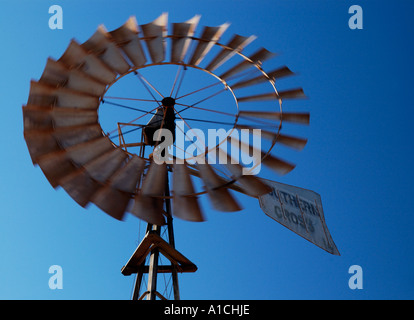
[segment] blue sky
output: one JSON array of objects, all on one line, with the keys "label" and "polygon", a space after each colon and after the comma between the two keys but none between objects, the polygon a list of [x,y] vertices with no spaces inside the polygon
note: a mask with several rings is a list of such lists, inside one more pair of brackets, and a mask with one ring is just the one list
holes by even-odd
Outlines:
[{"label": "blue sky", "polygon": [[[311,113],[311,125],[302,131],[309,140],[304,151],[290,154],[297,167],[285,177],[274,175],[266,178],[316,191],[321,194],[327,225],[342,256],[333,256],[306,241],[267,217],[253,198],[238,197],[245,210],[234,213],[223,213],[211,210],[206,199],[202,199],[208,221],[198,224],[175,220],[176,245],[178,249],[198,266],[197,273],[180,275],[181,298],[189,299],[412,299],[414,295],[412,232],[414,222],[411,196],[413,176],[412,128],[413,110],[412,92],[414,13],[414,3],[410,1],[287,0],[225,1],[1,1],[0,6],[0,25],[2,32],[1,68],[3,75],[0,90],[3,98],[0,116],[3,132],[1,136],[0,231],[0,299],[130,299],[135,277],[123,277],[120,271],[141,239],[146,224],[129,215],[125,222],[116,221],[92,206],[86,210],[77,205],[62,189],[53,190],[38,167],[33,167],[24,139],[21,106],[26,103],[31,79],[39,79],[49,56],[59,58],[72,38],[84,42],[102,22],[110,31],[120,26],[133,14],[141,25],[152,21],[163,12],[169,12],[169,22],[182,22],[198,14],[202,15],[199,26],[215,26],[229,21],[231,25],[225,34],[257,35],[257,39],[245,51],[250,52],[262,46],[278,54],[277,65],[285,64],[300,75],[285,81],[287,87],[302,86],[309,98],[294,105]],[[50,30],[48,7],[57,3],[63,7],[63,30]],[[363,30],[350,30],[348,8],[357,3],[363,8]],[[352,290],[348,287],[349,269],[354,264],[363,268],[363,290]],[[50,290],[48,268],[59,264],[63,271],[63,290]]]}]

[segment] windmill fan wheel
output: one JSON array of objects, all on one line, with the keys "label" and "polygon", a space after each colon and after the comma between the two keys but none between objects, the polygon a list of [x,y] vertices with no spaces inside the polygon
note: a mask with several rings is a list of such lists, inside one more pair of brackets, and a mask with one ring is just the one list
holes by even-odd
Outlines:
[{"label": "windmill fan wheel", "polygon": [[[129,18],[123,26],[109,32],[102,24],[84,44],[72,39],[60,59],[49,58],[38,82],[32,80],[27,104],[23,106],[24,135],[32,161],[39,166],[54,189],[60,185],[81,207],[92,203],[111,216],[121,221],[127,211],[151,224],[165,225],[164,200],[173,199],[174,215],[182,219],[192,221],[204,221],[204,216],[198,202],[198,196],[207,193],[213,208],[220,211],[237,211],[241,209],[232,192],[240,192],[255,198],[269,192],[269,187],[253,174],[255,166],[262,164],[282,175],[292,170],[294,165],[272,154],[277,143],[300,151],[306,145],[307,139],[281,133],[282,123],[309,124],[309,112],[282,112],[282,102],[288,99],[305,98],[302,88],[277,91],[276,82],[294,73],[285,65],[266,72],[261,66],[276,55],[263,48],[248,55],[241,52],[256,38],[234,35],[221,44],[228,23],[215,27],[203,27],[199,35],[195,36],[200,16],[196,16],[184,23],[171,23],[171,34],[167,34],[167,13],[147,24],[138,25],[135,17]],[[218,141],[203,146],[200,139],[190,152],[179,148],[179,136],[189,140],[188,132],[196,136],[209,128],[223,126],[225,134]],[[258,153],[251,168],[245,167],[227,152],[227,146]],[[156,155],[162,140],[155,139],[158,129],[168,129],[174,140],[162,153],[171,161],[159,162]],[[128,87],[138,95],[133,97],[114,97],[109,94],[128,78],[132,78],[136,86]],[[257,148],[239,134],[243,130],[248,133],[259,133],[264,142]],[[104,119],[105,108],[118,107],[131,113],[121,119],[115,119],[121,112],[112,113]],[[165,190],[172,175],[172,193]],[[103,129],[103,120],[110,124],[112,131]],[[125,101],[139,104],[140,108],[124,105]],[[193,130],[194,123],[204,127],[198,131]],[[221,162],[207,161],[218,157],[227,161]],[[189,131],[178,129],[178,120]],[[154,76],[156,81],[144,75],[145,71]],[[159,90],[170,80],[169,89]],[[175,147],[177,151],[174,155],[167,150]]]}]

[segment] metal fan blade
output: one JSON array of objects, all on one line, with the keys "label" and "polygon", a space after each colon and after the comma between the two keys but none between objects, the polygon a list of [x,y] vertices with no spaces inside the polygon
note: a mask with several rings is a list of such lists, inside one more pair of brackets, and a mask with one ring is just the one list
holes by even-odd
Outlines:
[{"label": "metal fan blade", "polygon": [[240,164],[236,163],[231,163],[233,162],[231,156],[226,153],[221,149],[217,148],[219,152],[221,158],[226,158],[226,162],[224,165],[230,172],[232,176],[232,179],[236,180],[236,182],[240,184],[241,188],[245,191],[245,193],[251,196],[256,197],[263,195],[270,192],[271,190],[269,187],[256,177],[253,175],[243,175],[243,168]]},{"label": "metal fan blade", "polygon": [[37,158],[43,155],[60,150],[60,147],[55,138],[51,135],[49,130],[33,130],[29,131],[25,131],[24,136],[33,164],[37,164]]},{"label": "metal fan blade", "polygon": [[138,36],[139,33],[136,18],[133,16],[126,21],[126,23],[119,28],[110,32],[111,36],[114,38],[120,48],[123,50],[134,66],[138,67],[143,65],[147,62],[145,54]]},{"label": "metal fan blade", "polygon": [[125,160],[127,158],[127,154],[120,148],[116,148],[108,152],[89,162],[85,165],[85,169],[88,174],[94,179],[98,181],[103,183],[107,181],[112,174],[118,169]]},{"label": "metal fan blade", "polygon": [[165,54],[166,46],[165,39],[167,31],[167,26],[168,14],[164,12],[162,15],[152,22],[147,24],[141,25],[141,29],[142,29],[151,59],[153,63],[158,63],[162,62],[165,58]]},{"label": "metal fan blade", "polygon": [[174,211],[174,215],[184,220],[200,222],[205,220],[202,214],[199,206],[197,196],[188,196],[194,194],[194,190],[193,186],[186,164],[181,164],[173,163],[173,195]]},{"label": "metal fan blade", "polygon": [[52,109],[49,107],[41,107],[28,105],[24,105],[22,108],[24,127],[24,131],[30,130],[34,130],[53,129],[52,113]]},{"label": "metal fan blade", "polygon": [[[272,141],[276,139],[276,143],[280,143],[286,146],[300,151],[304,148],[307,142],[307,139],[281,134],[276,132],[272,132],[260,129],[260,135],[266,139],[267,139]],[[239,129],[246,129],[250,130],[257,129],[250,126],[242,125],[238,125],[238,123],[235,127]],[[253,133],[255,132],[254,130]]]},{"label": "metal fan blade", "polygon": [[57,127],[51,134],[58,142],[61,147],[65,149],[72,146],[102,137],[102,130],[99,124],[95,124],[91,125],[86,125],[66,127]]},{"label": "metal fan blade", "polygon": [[269,72],[267,72],[268,77],[274,80],[290,76],[296,74],[290,70],[287,66],[283,66],[283,67],[278,68]]},{"label": "metal fan blade", "polygon": [[137,174],[134,172],[130,172],[131,174],[125,185],[131,185],[131,178],[134,179],[133,186],[129,188],[128,192],[124,192],[117,189],[115,185],[120,182],[121,176],[125,174],[127,166],[131,169],[133,162],[130,162],[122,167],[127,157],[126,153],[124,153],[122,149],[117,148],[90,162],[85,165],[85,169],[92,178],[100,182],[106,182],[106,185],[98,190],[90,200],[102,210],[116,219],[121,220],[128,205],[131,198],[131,194],[135,191],[135,187],[138,179],[133,177]]},{"label": "metal fan blade", "polygon": [[241,210],[241,208],[229,191],[226,187],[222,187],[222,180],[218,177],[209,164],[197,164],[197,167],[200,173],[200,175],[205,185],[208,194],[213,206],[216,210],[228,212],[237,211]]},{"label": "metal fan blade", "polygon": [[307,139],[291,136],[289,135],[279,134],[276,141],[278,143],[280,143],[288,147],[295,149],[299,151],[303,149],[307,143]]},{"label": "metal fan blade", "polygon": [[249,117],[280,121],[281,120],[288,122],[296,123],[301,124],[308,125],[310,121],[310,113],[302,113],[284,112],[282,113],[278,112],[256,111],[239,111],[239,117],[244,118],[249,118]]},{"label": "metal fan blade", "polygon": [[241,186],[245,193],[253,197],[257,197],[261,196],[270,192],[271,190],[269,187],[256,177],[253,175],[245,175],[238,179],[238,182]]},{"label": "metal fan blade", "polygon": [[67,157],[71,160],[76,164],[81,166],[93,160],[114,148],[111,141],[108,137],[104,136],[103,137],[73,146],[72,146],[66,150]]},{"label": "metal fan blade", "polygon": [[243,97],[238,98],[238,102],[260,101],[263,101],[277,99],[289,99],[302,98],[306,98],[306,96],[304,93],[302,88],[299,88],[295,89],[283,91],[278,92],[278,96],[275,92],[269,93],[256,95]]},{"label": "metal fan blade", "polygon": [[91,198],[94,194],[100,187],[100,184],[94,180],[82,169],[81,169],[62,178],[59,183],[64,190],[80,205],[84,207],[89,203]]},{"label": "metal fan blade", "polygon": [[133,155],[126,164],[115,172],[113,176],[111,176],[110,181],[110,186],[118,190],[129,193],[135,193],[138,184],[141,178],[145,165],[145,161],[141,158],[136,155]]},{"label": "metal fan blade", "polygon": [[113,71],[104,63],[97,57],[93,54],[87,53],[83,47],[78,43],[72,39],[68,47],[62,56],[57,60],[63,63],[70,68],[78,68],[85,73],[92,77],[98,81],[108,84],[115,80],[117,74]]},{"label": "metal fan blade", "polygon": [[55,108],[26,105],[28,106],[23,106],[24,130],[41,129],[51,129],[54,127],[64,127],[81,125],[96,124],[98,119],[98,116],[96,110],[68,108]]},{"label": "metal fan blade", "polygon": [[159,164],[152,162],[145,177],[144,181],[142,186],[141,193],[146,196],[163,196],[165,191],[165,185],[167,177],[167,169],[166,164]]},{"label": "metal fan blade", "polygon": [[[281,175],[285,175],[291,171],[295,168],[295,165],[280,159],[269,154],[266,157],[262,162],[263,164],[271,169]],[[264,153],[262,153],[262,158],[264,155]]]},{"label": "metal fan blade", "polygon": [[[226,185],[227,188],[235,191],[241,193],[248,195],[245,191],[245,190],[240,187],[237,185],[235,185],[233,180],[229,180],[219,177],[220,182],[221,180],[221,185]],[[190,175],[197,177],[201,179],[201,176],[199,171],[192,168],[187,168]]]},{"label": "metal fan blade", "polygon": [[[268,78],[263,75],[250,79],[246,80],[239,81],[230,87],[234,90],[241,88],[261,83],[268,81]],[[271,80],[279,79],[285,77],[295,74],[287,67],[285,66],[269,72],[267,74]]]},{"label": "metal fan blade", "polygon": [[67,159],[65,151],[62,151],[50,153],[46,155],[42,156],[37,159],[37,163],[54,189],[59,185],[59,180],[65,176],[70,174],[76,171],[77,167],[73,163],[73,162]]},{"label": "metal fan blade", "polygon": [[37,82],[32,80],[27,104],[42,106],[70,107],[74,107],[88,109],[97,109],[99,105],[99,98],[95,96],[90,95],[76,91],[64,88],[57,88],[43,83]]},{"label": "metal fan blade", "polygon": [[213,71],[216,69],[226,61],[232,57],[236,52],[240,52],[241,50],[255,39],[256,39],[256,36],[245,37],[239,35],[235,35],[226,46],[226,48],[223,48],[208,65],[205,70]]},{"label": "metal fan blade", "polygon": [[214,44],[218,42],[223,33],[226,31],[230,24],[229,23],[225,23],[217,27],[204,27],[201,36],[193,53],[189,61],[189,65],[196,65],[200,64],[203,59],[214,45]]},{"label": "metal fan blade", "polygon": [[77,170],[77,167],[82,166],[110,150],[114,147],[107,137],[103,137],[97,139],[76,145],[64,150],[53,152],[42,156],[37,159],[38,164],[53,187],[55,187],[60,184],[61,179]]},{"label": "metal fan blade", "polygon": [[51,112],[52,117],[54,125],[56,128],[60,127],[64,127],[80,125],[84,125],[93,124],[97,123],[98,115],[96,110],[79,109],[71,108],[54,108]]},{"label": "metal fan blade", "polygon": [[136,196],[134,204],[130,212],[139,218],[149,223],[159,225],[165,225],[165,219],[163,213],[163,198],[157,198],[157,196],[163,196],[165,192],[165,186],[167,174],[167,169],[165,164],[158,165],[154,162],[152,162],[149,168],[142,185],[141,193]]},{"label": "metal fan blade", "polygon": [[245,152],[250,152],[253,148],[257,151],[253,153],[261,153],[260,159],[261,163],[268,167],[276,172],[281,175],[285,175],[296,167],[292,164],[273,156],[270,154],[266,154],[264,151],[256,149],[252,146],[249,145],[249,144],[234,137],[228,137],[228,139],[232,145],[238,148],[241,147],[241,150],[245,150]]},{"label": "metal fan blade", "polygon": [[118,220],[122,220],[127,207],[132,197],[128,194],[115,189],[109,186],[106,186],[99,189],[93,196],[90,201],[103,211],[112,217]]},{"label": "metal fan blade", "polygon": [[82,44],[82,47],[87,51],[91,52],[101,59],[102,61],[114,71],[120,74],[122,74],[128,71],[130,67],[129,65],[122,55],[121,51],[117,47],[114,41],[111,36],[103,25],[100,25],[95,32],[87,41]]},{"label": "metal fan blade", "polygon": [[183,23],[172,23],[172,31],[173,39],[172,37],[171,57],[171,61],[176,63],[183,62],[189,46],[191,42],[191,38],[189,38],[193,36],[201,16],[197,15],[191,19]]},{"label": "metal fan blade", "polygon": [[267,49],[263,48],[262,48],[248,58],[252,61],[251,62],[244,60],[232,68],[221,75],[219,77],[223,79],[226,79],[251,67],[253,62],[255,64],[260,64],[269,59],[275,56],[276,54],[268,51]]},{"label": "metal fan blade", "polygon": [[35,164],[37,158],[48,153],[60,150],[62,148],[66,148],[70,146],[91,140],[102,136],[101,127],[97,124],[95,125],[58,128],[56,130],[48,129],[41,129],[25,130],[24,135],[32,160]]},{"label": "metal fan blade", "polygon": [[157,198],[153,197],[140,195],[136,197],[134,204],[130,212],[139,218],[151,224],[158,225],[160,226],[165,225],[165,219],[163,213],[164,212],[163,207],[163,201],[161,198]]},{"label": "metal fan blade", "polygon": [[89,94],[95,96],[99,96],[103,94],[107,85],[97,81],[81,71],[76,69],[69,69],[62,63],[49,58],[45,68],[39,82],[45,83],[49,85],[63,87],[73,90]]}]

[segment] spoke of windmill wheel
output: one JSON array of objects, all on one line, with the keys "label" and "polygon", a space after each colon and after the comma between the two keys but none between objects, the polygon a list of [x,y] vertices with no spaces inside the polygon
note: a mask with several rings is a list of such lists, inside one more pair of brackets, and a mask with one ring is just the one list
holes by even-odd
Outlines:
[{"label": "spoke of windmill wheel", "polygon": [[[208,157],[210,156],[208,148],[205,144],[203,140],[199,140],[201,139],[195,133],[193,134],[197,137],[198,141],[201,141],[203,145],[204,150],[205,151],[199,149],[201,148],[197,145],[196,146],[202,153],[205,152],[206,156]],[[178,115],[184,122],[189,129],[192,130],[191,126],[186,122],[184,118],[183,119],[179,113],[177,113]],[[231,178],[228,174],[222,171],[217,168],[214,168],[218,171],[230,178]],[[177,126],[184,134],[184,135],[188,136],[187,135],[179,126]],[[190,141],[193,139],[189,139]],[[213,162],[215,162],[214,160]]]},{"label": "spoke of windmill wheel", "polygon": [[222,83],[221,82],[217,82],[215,83],[214,83],[204,87],[191,92],[177,98],[174,99],[177,100],[188,96],[207,89],[218,85]]},{"label": "spoke of windmill wheel", "polygon": [[[105,101],[107,100],[102,100],[103,105],[104,104],[107,104],[120,107],[123,108],[129,109],[131,110],[147,113],[149,112],[146,110],[141,109],[128,106],[116,103]],[[148,113],[154,114],[156,113],[150,112]]]},{"label": "spoke of windmill wheel", "polygon": [[149,86],[157,93],[163,98],[165,97],[148,81],[142,74],[141,74],[136,71],[134,71],[135,76],[136,75],[143,85],[147,90],[156,102],[160,105],[158,101],[155,97],[151,90],[147,87]]},{"label": "spoke of windmill wheel", "polygon": [[212,94],[207,97],[196,102],[191,105],[192,106],[194,106],[201,103],[218,95],[226,90],[227,89],[222,89]]},{"label": "spoke of windmill wheel", "polygon": [[[174,109],[175,113],[179,116],[184,123],[189,129],[189,130],[193,130],[192,127],[188,124],[186,120],[179,114],[175,108]],[[198,140],[202,142],[204,147],[204,151],[206,149],[206,147],[203,140],[199,139],[201,138],[197,136],[194,131],[193,131],[195,136],[196,136]],[[183,130],[180,127],[181,131]],[[186,135],[184,131],[183,133]],[[196,146],[199,148],[197,145]],[[201,150],[202,151],[203,153],[203,150]]]},{"label": "spoke of windmill wheel", "polygon": [[[147,111],[123,105],[110,102],[103,100],[103,104],[104,103],[112,105],[145,113],[145,114],[131,121],[124,125],[121,125],[121,129],[124,126],[132,123],[146,115],[151,114],[155,114],[154,112],[157,108]],[[220,111],[203,108],[199,107],[191,106],[184,104],[176,103],[176,105],[186,106],[185,108],[179,111],[175,110],[177,114],[179,114],[184,111],[190,108],[193,108],[208,111],[230,116],[235,117],[236,115]],[[241,114],[238,116],[241,118],[248,119],[249,121],[256,122],[260,124],[264,127],[274,127],[274,123],[271,123],[261,119],[252,118],[252,117]],[[182,118],[183,120],[200,122],[216,124],[227,125],[231,126],[235,123],[221,121],[217,121],[202,119],[186,118]],[[126,131],[124,135],[138,130],[142,127],[136,128]],[[110,135],[117,131],[119,129],[115,129],[107,133]],[[118,138],[118,134],[110,137],[111,138]]]},{"label": "spoke of windmill wheel", "polygon": [[185,66],[183,66],[184,72],[181,73],[181,77],[178,85],[174,99],[177,99],[178,94],[180,89],[185,75],[187,70],[187,67]]},{"label": "spoke of windmill wheel", "polygon": [[[181,73],[180,68],[177,72],[177,73],[170,96],[172,96],[173,91],[174,91],[178,76],[182,76],[179,82],[176,90],[176,94],[174,99],[177,100],[199,92],[221,84],[221,82],[217,82],[196,90],[186,94],[177,98],[177,95],[179,90],[182,83],[182,80],[187,69],[186,66],[180,65],[180,67],[185,71]],[[130,97],[107,96],[105,96],[105,99],[132,100],[131,101],[152,102],[154,102],[154,101],[158,103],[162,101],[160,100],[152,99],[128,98]],[[230,80],[241,77],[242,76],[247,76],[248,74],[253,72],[255,70],[249,70],[249,71],[229,78],[228,80]],[[179,105],[181,104],[177,103],[175,104]]]},{"label": "spoke of windmill wheel", "polygon": [[175,78],[173,84],[170,94],[170,98],[173,94],[173,92],[177,81],[180,75],[181,71],[183,67],[182,65],[178,67]]},{"label": "spoke of windmill wheel", "polygon": [[[141,118],[146,115],[151,114],[155,114],[154,111],[158,108],[155,108],[149,111],[146,111],[131,107],[127,106],[106,101],[103,100],[103,102],[111,105],[146,113],[138,118],[132,120],[125,125],[130,124]],[[183,120],[216,124],[233,126],[235,124],[231,122],[217,121],[203,119],[187,118],[187,117]],[[238,116],[241,118],[247,119],[250,121],[255,122],[260,124],[264,127],[274,127],[274,123],[271,123],[261,119],[252,118],[252,117],[241,114]],[[227,114],[223,112],[192,106],[187,105],[178,103],[176,105],[186,106],[185,108],[179,111],[176,110],[177,113],[180,113],[190,108],[194,108],[218,113],[225,114],[229,116],[236,116],[233,114]],[[139,130],[139,128],[135,128],[125,132],[124,135],[134,131]],[[110,135],[117,131],[119,129],[115,129],[107,133]],[[111,138],[118,138],[118,134],[110,137]],[[121,129],[124,125],[121,125]],[[130,99],[133,100],[135,99]]]},{"label": "spoke of windmill wheel", "polygon": [[183,109],[179,112],[181,112],[189,108],[193,108],[195,109],[207,111],[217,113],[228,116],[235,117],[236,117],[236,114],[233,114],[221,111],[210,109],[199,107],[193,106],[195,105],[190,105],[178,103],[175,104],[178,105],[184,106],[187,107]]},{"label": "spoke of windmill wheel", "polygon": [[[174,144],[175,148],[176,148],[181,151],[188,155],[188,158],[183,157],[185,158],[182,159],[188,159],[186,160],[193,158],[194,156],[195,155],[190,153],[186,150],[185,150],[179,146],[175,143]],[[179,126],[176,127],[185,135],[183,136],[185,136],[190,140],[191,140],[187,135],[185,131]],[[198,149],[202,152],[204,151],[202,150]],[[198,148],[199,148],[197,144],[196,146]]]},{"label": "spoke of windmill wheel", "polygon": [[[156,114],[153,112],[156,108],[150,111],[148,111],[128,106],[111,102],[105,101],[107,100],[102,100],[102,102],[108,104],[116,106],[123,108],[130,109],[135,111],[144,112],[145,114],[144,116],[148,114]],[[193,106],[191,106],[184,104],[176,103],[176,105],[186,106],[186,108],[176,112],[180,113],[190,108],[194,108],[207,111],[215,112],[235,117],[236,115],[219,111],[202,108]],[[229,125],[234,125],[234,123],[215,121],[202,119],[184,118],[182,119],[202,122],[211,123]],[[265,122],[258,119],[250,119],[250,120],[270,125],[270,123]],[[140,117],[135,119],[127,123],[129,124],[137,120],[142,117]],[[138,99],[129,99],[132,100],[140,100]],[[154,101],[152,100],[147,100],[152,102]],[[115,131],[111,131],[112,134]],[[128,99],[130,98],[126,98],[124,99]],[[244,117],[247,118],[249,117]]]},{"label": "spoke of windmill wheel", "polygon": [[[159,107],[157,107],[153,109],[136,118],[121,126],[121,127],[125,126],[129,124],[131,124],[136,121],[147,115],[152,113],[153,114],[152,112],[156,110]],[[112,134],[118,130],[119,129],[115,129],[107,133],[108,135]]]},{"label": "spoke of windmill wheel", "polygon": [[[213,112],[213,113],[217,113],[228,116],[236,117],[238,115],[234,114],[228,113],[221,111],[204,108],[198,107],[193,106],[195,105],[189,105],[178,103],[175,104],[178,105],[184,106],[186,107],[179,111],[179,113],[180,113],[190,108]],[[254,122],[261,124],[265,126],[269,126],[274,127],[274,123],[267,122],[263,120],[249,117],[241,114],[240,113],[239,117]],[[213,123],[222,124],[222,123],[226,124],[230,124],[226,122],[218,122],[210,121]],[[201,121],[208,121],[206,120],[198,120]],[[186,120],[191,120],[187,118],[186,118]],[[232,125],[235,123],[231,124]]]},{"label": "spoke of windmill wheel", "polygon": [[183,118],[184,120],[200,122],[208,123],[217,124],[227,125],[234,126],[235,123],[225,122],[209,120],[197,119],[193,118],[189,118],[185,117],[187,118]]},{"label": "spoke of windmill wheel", "polygon": [[[208,154],[207,147],[204,142],[204,141],[200,139],[195,132],[195,131],[192,130],[192,128],[182,116],[174,109],[174,110],[179,117],[183,120],[185,124],[189,129],[193,131],[194,135],[196,136],[198,141],[200,141],[203,145],[204,152],[196,143],[196,147],[200,150],[202,154],[205,152],[206,152],[206,155],[209,156]],[[184,131],[183,133],[186,135],[186,134]],[[182,131],[181,127],[180,130]],[[190,140],[192,140],[191,138]]]},{"label": "spoke of windmill wheel", "polygon": [[[121,134],[124,136],[127,134],[134,132],[143,128],[143,126],[139,126],[141,127],[137,127],[127,131]],[[114,139],[119,137],[119,134],[116,135],[108,137],[111,139]]]},{"label": "spoke of windmill wheel", "polygon": [[[189,156],[189,158],[193,157],[194,155],[190,153],[186,150],[182,148],[174,143],[174,147],[181,151]],[[184,131],[179,127],[179,128],[184,135],[186,135]]]},{"label": "spoke of windmill wheel", "polygon": [[[195,121],[207,123],[218,124],[225,125],[234,126],[234,123],[227,122],[223,122],[208,120],[199,119],[187,118],[183,118],[184,120],[189,121]],[[124,137],[127,134],[137,131],[146,126],[144,125],[134,128],[123,133]],[[108,137],[111,139],[119,138],[117,137],[119,136],[117,133],[116,135],[110,136]],[[114,129],[111,133],[115,132],[116,130],[114,132]],[[154,124],[157,123],[157,122],[152,123]],[[177,127],[180,129],[181,129],[179,126]],[[161,121],[157,121],[160,122],[163,120],[159,120]],[[153,114],[155,113],[150,113]]]},{"label": "spoke of windmill wheel", "polygon": [[[188,96],[196,93],[210,88],[224,83],[220,82],[217,82],[215,83],[214,83],[204,87],[191,92],[177,98],[177,96],[176,94],[175,100],[177,100]],[[246,72],[235,75],[228,78],[227,81],[228,82],[237,78],[244,77],[242,76],[247,76],[251,73],[253,73],[256,71],[253,69],[246,71]],[[186,68],[185,69],[186,71]]]},{"label": "spoke of windmill wheel", "polygon": [[[154,102],[154,100],[148,99],[129,98],[125,97],[108,96],[105,96],[105,99],[109,99],[126,100],[136,101],[147,102]],[[161,102],[161,100],[157,100],[156,102]]]}]

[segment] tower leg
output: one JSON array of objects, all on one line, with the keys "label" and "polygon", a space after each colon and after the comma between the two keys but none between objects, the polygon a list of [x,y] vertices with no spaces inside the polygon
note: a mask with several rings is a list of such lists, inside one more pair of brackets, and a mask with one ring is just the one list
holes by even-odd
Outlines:
[{"label": "tower leg", "polygon": [[[157,287],[158,265],[159,259],[159,252],[158,248],[156,248],[151,251],[149,267],[148,276],[148,289],[149,293],[147,297],[147,300],[154,300],[156,299]],[[157,235],[160,235],[160,226],[153,225],[153,232],[154,230]]]},{"label": "tower leg", "polygon": [[[171,209],[171,202],[169,198],[166,198],[166,203],[167,221],[168,235],[169,243],[174,249],[175,247],[175,243],[173,225],[173,221]],[[178,281],[177,269],[175,265],[172,265],[172,280],[173,284],[174,300],[180,300],[179,288]],[[167,182],[165,192],[166,196],[168,197],[170,196],[169,185],[167,180]]]},{"label": "tower leg", "polygon": [[[179,288],[178,279],[177,269],[175,265],[172,265],[172,269],[171,273],[173,286],[174,300],[180,300]],[[170,216],[168,219],[168,226],[169,244],[174,248],[175,248],[175,244],[174,237],[172,221],[173,220]]]},{"label": "tower leg", "polygon": [[[159,270],[159,250],[157,246],[151,250],[149,264],[147,267],[144,262],[138,267],[133,296],[133,300],[143,299],[146,295],[146,300],[155,300],[157,296],[163,298],[157,291],[157,283],[158,273],[163,270]],[[167,224],[165,227],[149,224],[148,223],[146,233],[151,232],[161,237],[161,229],[166,227],[168,236],[168,244],[175,250],[175,245],[172,213],[171,206],[171,202],[169,198],[170,194],[168,180],[165,189],[165,194],[167,198],[165,200],[165,211],[167,215]],[[178,276],[176,264],[172,263],[169,269],[172,279],[172,289],[173,287],[174,300],[179,300],[180,298],[178,280]],[[148,280],[147,291],[140,295],[143,279],[143,274],[148,272]]]},{"label": "tower leg", "polygon": [[144,264],[142,264],[139,268],[138,270],[134,288],[132,300],[138,300],[143,276],[144,272]]}]

